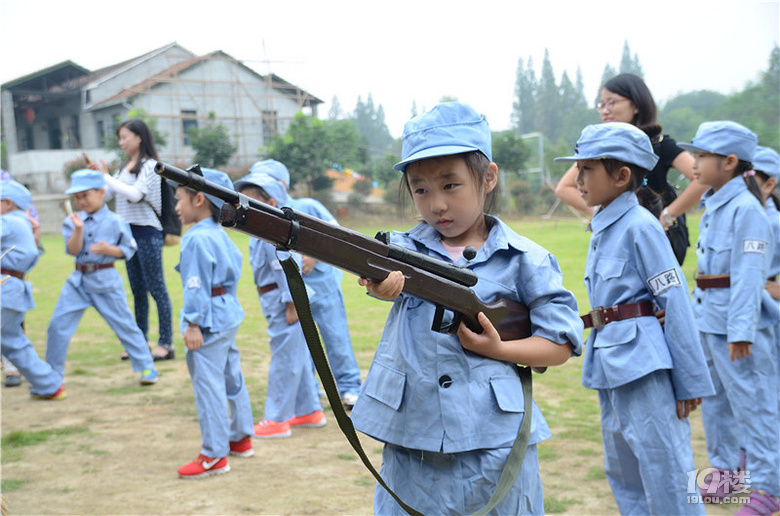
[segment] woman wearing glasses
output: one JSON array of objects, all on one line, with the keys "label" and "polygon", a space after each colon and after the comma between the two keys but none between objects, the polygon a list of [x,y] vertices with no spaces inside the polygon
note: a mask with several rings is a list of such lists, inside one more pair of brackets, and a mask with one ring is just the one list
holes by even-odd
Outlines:
[{"label": "woman wearing glasses", "polygon": [[[688,210],[698,205],[701,197],[707,188],[693,180],[692,166],[693,160],[692,156],[679,147],[673,139],[661,132],[662,128],[657,119],[657,108],[650,91],[641,78],[631,74],[620,74],[607,81],[601,89],[601,101],[596,105],[603,122],[621,122],[630,123],[644,131],[650,137],[654,152],[660,157],[656,166],[647,177],[647,185],[662,197],[664,209],[659,219],[667,234],[678,262],[682,265],[689,242],[685,214]],[[576,166],[572,166],[563,176],[556,187],[556,195],[568,205],[584,213],[592,215],[594,208],[587,206],[580,196],[575,183],[577,172]],[[691,181],[687,188],[678,196],[672,186],[667,180],[667,175],[670,168],[675,168]]]}]

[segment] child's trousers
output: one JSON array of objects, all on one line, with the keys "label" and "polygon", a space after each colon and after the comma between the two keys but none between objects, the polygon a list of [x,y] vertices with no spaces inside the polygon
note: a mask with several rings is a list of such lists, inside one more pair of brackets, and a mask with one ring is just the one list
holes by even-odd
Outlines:
[{"label": "child's trousers", "polygon": [[612,389],[600,389],[599,393],[605,461],[605,472],[621,515],[646,514],[661,515],[672,514],[705,515],[704,504],[688,502],[688,496],[698,496],[698,492],[688,493],[688,474],[695,469],[690,439],[690,425],[688,419],[677,419],[676,402],[668,370],[658,370],[625,385]]},{"label": "child's trousers", "polygon": [[235,342],[238,328],[214,333],[203,328],[203,346],[198,350],[186,350],[186,361],[191,378],[202,437],[202,454],[212,458],[227,457],[229,450],[229,442],[236,442],[247,436],[254,436],[253,418],[249,396],[241,369],[240,354]]},{"label": "child's trousers", "polygon": [[124,289],[114,289],[99,293],[88,293],[82,288],[74,287],[70,281],[66,281],[63,287],[48,328],[46,360],[59,374],[64,375],[65,365],[70,341],[86,309],[93,306],[106,321],[119,339],[129,357],[134,372],[154,369],[153,359],[142,332],[138,327],[129,308]]},{"label": "child's trousers", "polygon": [[3,307],[1,311],[2,315],[2,325],[0,329],[0,342],[3,356],[13,363],[23,376],[27,379],[31,386],[31,393],[46,396],[54,394],[62,384],[62,375],[54,370],[48,363],[41,360],[29,339],[25,335],[21,325],[27,312],[22,312]]},{"label": "child's trousers", "polygon": [[[484,506],[493,494],[500,475],[512,448],[486,449],[455,453],[440,453],[408,449],[396,445],[386,444],[383,451],[383,458],[380,473],[386,482],[406,504],[426,515],[471,514]],[[537,445],[528,446],[522,467],[511,489],[500,503],[491,511],[490,515],[529,515],[544,514],[543,488],[539,472]],[[395,515],[400,516],[407,514],[382,486],[377,483],[374,496],[374,511],[377,516]]]},{"label": "child's trousers", "polygon": [[747,451],[746,470],[750,472],[749,485],[746,478],[746,486],[755,489],[765,489],[771,496],[780,496],[780,420],[778,416],[778,401],[779,389],[774,327],[757,330],[755,342],[751,346],[751,356],[731,362],[725,335],[701,333],[701,339],[716,392],[714,396],[704,398],[701,408],[710,466],[736,470],[738,449],[743,446]]}]

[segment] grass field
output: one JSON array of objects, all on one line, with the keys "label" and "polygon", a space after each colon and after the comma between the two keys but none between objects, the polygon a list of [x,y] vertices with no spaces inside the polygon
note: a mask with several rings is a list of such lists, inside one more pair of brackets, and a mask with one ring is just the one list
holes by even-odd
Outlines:
[{"label": "grass field", "polygon": [[[70,398],[58,407],[26,398],[27,383],[20,389],[3,389],[2,491],[14,513],[175,514],[261,513],[310,514],[370,513],[373,483],[343,440],[329,457],[336,463],[348,464],[355,479],[348,482],[356,491],[354,504],[334,507],[325,503],[300,507],[300,494],[293,495],[288,505],[278,506],[266,500],[214,507],[207,504],[169,507],[157,499],[152,506],[130,502],[120,507],[98,503],[96,490],[69,486],[63,493],[46,474],[48,461],[57,460],[56,450],[64,447],[94,466],[79,471],[86,481],[98,482],[110,476],[104,463],[125,452],[94,444],[97,436],[118,433],[107,413],[118,407],[124,440],[135,433],[152,432],[149,428],[131,426],[138,423],[131,414],[135,410],[153,411],[156,417],[170,417],[169,427],[151,435],[150,439],[178,449],[185,433],[189,451],[196,452],[198,440],[197,418],[184,362],[184,347],[175,321],[177,360],[160,363],[161,382],[150,389],[141,388],[130,377],[129,366],[117,359],[122,350],[110,329],[94,310],[88,310],[71,344],[66,372]],[[540,445],[539,452],[547,512],[570,514],[613,514],[618,512],[604,476],[597,394],[580,386],[581,360],[576,358],[535,378],[534,394],[553,432],[553,438]],[[547,221],[534,220],[508,220],[515,230],[554,252],[564,273],[564,285],[576,294],[582,314],[590,309],[582,280],[589,234],[577,221]],[[27,314],[26,331],[42,357],[45,351],[46,329],[61,287],[72,269],[72,259],[65,254],[61,235],[44,235],[45,253],[28,278],[33,283],[36,308]],[[265,321],[260,312],[249,266],[246,260],[238,294],[247,315],[237,335],[256,420],[262,416],[268,356]],[[364,376],[368,368],[390,304],[368,298],[353,276],[345,274],[343,285],[353,346]],[[164,248],[164,267],[177,321],[182,302],[180,279],[173,269],[178,260],[179,246]],[[699,413],[691,417],[696,466],[708,467]],[[370,236],[380,229],[407,228],[411,223],[361,222],[347,219],[341,223]],[[190,458],[179,454],[164,465],[163,484],[175,492],[185,482],[173,481],[176,461]],[[690,250],[683,270],[690,284],[695,270],[695,254]],[[243,252],[247,249],[248,237],[235,231],[229,234]],[[141,478],[133,489],[147,493],[156,488]],[[695,244],[699,216],[689,218],[691,239]],[[708,507],[709,514],[726,514],[734,510],[727,507]],[[151,310],[152,341],[156,338],[156,310]],[[377,443],[367,445],[374,457],[380,456]],[[217,479],[199,484],[205,488],[221,485]],[[76,412],[91,412],[95,414],[76,417]],[[28,463],[43,462],[38,470]],[[319,482],[337,482],[333,476]],[[186,432],[174,426],[187,425]],[[133,300],[126,282],[128,299]],[[335,423],[327,426],[337,432]]]}]

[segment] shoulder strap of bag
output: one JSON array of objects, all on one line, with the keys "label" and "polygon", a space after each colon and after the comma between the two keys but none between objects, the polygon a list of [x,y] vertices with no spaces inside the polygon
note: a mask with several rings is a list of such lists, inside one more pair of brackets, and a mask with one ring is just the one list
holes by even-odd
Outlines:
[{"label": "shoulder strap of bag", "polygon": [[[329,402],[341,430],[366,467],[380,484],[398,503],[409,514],[415,516],[423,514],[406,504],[400,498],[385,482],[376,470],[366,454],[351,421],[342,404],[335,381],[320,340],[317,328],[312,317],[308,296],[296,262],[291,256],[280,261],[287,278],[290,291],[308,347]],[[531,369],[527,367],[520,367],[520,375],[524,398],[524,415],[519,431],[498,481],[497,487],[486,505],[473,514],[480,516],[488,514],[506,495],[510,490],[521,469],[530,438],[530,430],[532,415],[532,390]]]}]

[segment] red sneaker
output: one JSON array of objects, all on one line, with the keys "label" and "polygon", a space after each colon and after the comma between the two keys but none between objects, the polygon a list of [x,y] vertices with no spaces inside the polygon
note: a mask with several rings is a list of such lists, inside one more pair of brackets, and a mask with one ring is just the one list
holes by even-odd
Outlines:
[{"label": "red sneaker", "polygon": [[327,423],[323,410],[319,410],[303,416],[290,418],[287,422],[291,426],[308,427],[317,428],[325,426]]},{"label": "red sneaker", "polygon": [[46,400],[52,400],[57,401],[65,399],[68,396],[64,388],[64,384],[62,384],[54,393],[50,395],[46,395],[36,394],[31,392],[31,396],[35,399]]},{"label": "red sneaker", "polygon": [[229,454],[232,455],[242,457],[249,457],[254,455],[253,444],[252,446],[251,436],[246,436],[240,440],[235,442],[231,441],[229,442],[230,448]]},{"label": "red sneaker", "polygon": [[178,474],[180,478],[187,479],[203,478],[214,475],[226,473],[231,470],[226,457],[218,458],[213,458],[200,454],[194,460],[178,469]]},{"label": "red sneaker", "polygon": [[291,436],[290,426],[288,422],[278,422],[270,420],[263,420],[254,426],[255,437],[262,438],[283,438]]}]

